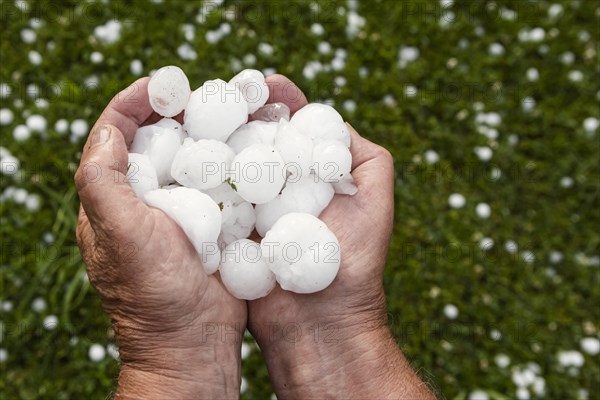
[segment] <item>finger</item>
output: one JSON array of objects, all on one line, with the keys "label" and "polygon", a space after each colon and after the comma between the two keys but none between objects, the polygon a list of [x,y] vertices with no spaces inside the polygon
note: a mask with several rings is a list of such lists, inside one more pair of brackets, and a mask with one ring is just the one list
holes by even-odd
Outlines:
[{"label": "finger", "polygon": [[95,127],[89,137],[81,158],[80,165],[75,175],[75,181],[83,208],[96,235],[103,234],[111,235],[121,233],[127,237],[127,228],[135,225],[130,222],[136,220],[137,214],[144,211],[145,205],[138,200],[130,186],[126,181],[126,177],[128,162],[128,155],[124,136],[116,126],[108,125],[100,125]]},{"label": "finger", "polygon": [[115,126],[122,134],[127,145],[131,144],[135,135],[136,130],[152,115],[153,111],[148,98],[148,87],[149,77],[145,77],[139,79],[115,96],[113,98],[101,115],[95,125],[95,127],[109,124]]},{"label": "finger", "polygon": [[291,80],[284,76],[279,74],[275,74],[266,78],[266,82],[269,88],[269,98],[266,104],[275,103],[285,103],[290,109],[291,115],[292,115],[301,108],[308,104],[307,98],[298,86],[295,85]]}]

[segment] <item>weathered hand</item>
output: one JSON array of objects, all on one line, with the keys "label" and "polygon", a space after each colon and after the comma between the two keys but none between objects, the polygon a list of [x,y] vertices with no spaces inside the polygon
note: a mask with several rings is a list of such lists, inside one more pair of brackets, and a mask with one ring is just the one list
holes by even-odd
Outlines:
[{"label": "weathered hand", "polygon": [[137,198],[126,181],[128,162],[127,147],[132,141],[138,127],[158,119],[149,104],[147,92],[148,77],[137,81],[113,99],[93,127],[84,149],[75,179],[81,201],[77,238],[90,280],[100,295],[104,309],[113,321],[119,346],[122,365],[117,395],[123,397],[150,398],[234,398],[239,396],[241,338],[246,325],[246,303],[236,299],[226,291],[216,275],[208,276],[204,272],[199,256],[181,229],[161,211],[147,206]]},{"label": "weathered hand", "polygon": [[[385,300],[382,278],[393,222],[394,202],[394,177],[393,160],[389,151],[359,136],[350,126],[352,136],[351,151],[353,158],[352,173],[359,192],[353,196],[336,195],[320,217],[336,235],[340,243],[342,261],[339,273],[331,285],[323,291],[312,294],[297,294],[276,288],[267,297],[249,302],[249,327],[264,353],[277,394],[281,398],[350,397],[373,398],[428,398],[429,392],[412,371],[395,344],[387,325]],[[286,102],[294,112],[307,103],[303,94],[286,78],[280,75],[268,78],[271,91],[270,102]]]}]

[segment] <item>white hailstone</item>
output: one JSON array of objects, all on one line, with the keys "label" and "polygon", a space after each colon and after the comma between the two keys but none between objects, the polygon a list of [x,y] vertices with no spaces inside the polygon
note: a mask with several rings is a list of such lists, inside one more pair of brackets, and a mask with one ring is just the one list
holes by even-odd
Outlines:
[{"label": "white hailstone", "polygon": [[45,132],[47,127],[47,123],[46,119],[42,116],[37,114],[34,114],[29,116],[26,120],[26,124],[29,129],[33,131],[41,132]]},{"label": "white hailstone", "polygon": [[339,87],[344,87],[347,83],[347,79],[343,76],[337,76],[334,80],[335,85]]},{"label": "white hailstone", "polygon": [[143,65],[142,61],[138,60],[139,59],[135,59],[131,61],[130,66],[130,72],[134,75],[141,75],[143,71]]},{"label": "white hailstone", "polygon": [[307,213],[317,217],[325,209],[332,199],[334,195],[334,190],[331,184],[319,180],[313,175],[303,177],[297,181],[289,181],[279,196],[265,204],[258,204],[255,209],[256,211],[256,229],[260,236],[264,237],[266,234],[283,215],[294,212],[297,213]]},{"label": "white hailstone", "polygon": [[336,194],[349,195],[355,195],[358,191],[358,187],[357,187],[351,174],[349,173],[337,182],[333,182],[331,183],[334,189]]},{"label": "white hailstone", "polygon": [[106,347],[106,351],[110,357],[111,356],[113,359],[118,360],[119,360],[120,354],[118,349],[116,345],[112,343],[109,343]]},{"label": "white hailstone", "polygon": [[555,18],[563,14],[563,6],[560,4],[552,4],[548,9],[548,16],[551,18]]},{"label": "white hailstone", "polygon": [[88,132],[89,127],[87,121],[86,121],[82,119],[77,119],[73,121],[72,121],[70,126],[71,134],[76,138],[80,138],[85,136],[89,133]]},{"label": "white hailstone", "polygon": [[257,59],[255,55],[253,54],[246,54],[243,58],[243,63],[246,65],[250,66],[254,66],[256,63]]},{"label": "white hailstone", "polygon": [[518,246],[516,242],[511,240],[510,240],[505,243],[505,247],[506,251],[512,254],[516,253],[518,250]]},{"label": "white hailstone", "polygon": [[97,51],[95,51],[91,53],[90,57],[90,61],[95,64],[97,64],[101,63],[104,59],[104,57],[102,53]]},{"label": "white hailstone", "polygon": [[573,178],[569,177],[570,176],[566,176],[561,178],[560,183],[561,187],[565,188],[569,188],[573,186],[574,182]]},{"label": "white hailstone", "polygon": [[529,400],[530,398],[530,393],[527,388],[523,387],[519,387],[516,392],[516,396],[518,400]]},{"label": "white hailstone", "polygon": [[490,398],[487,393],[481,390],[478,389],[473,391],[469,394],[468,400],[489,400]]},{"label": "white hailstone", "polygon": [[184,127],[186,131],[194,140],[205,139],[212,139],[226,141],[234,131],[248,120],[248,104],[237,87],[220,80],[209,80],[191,94],[184,117]]},{"label": "white hailstone", "polygon": [[439,161],[439,157],[438,153],[433,150],[427,150],[424,154],[425,161],[429,164],[434,164],[438,162]]},{"label": "white hailstone", "polygon": [[485,219],[489,218],[491,214],[491,210],[490,206],[486,203],[478,203],[476,207],[476,214],[481,218]]},{"label": "white hailstone", "polygon": [[448,203],[451,208],[457,209],[462,208],[466,204],[466,200],[464,196],[463,195],[458,193],[455,193],[450,195],[448,199]]},{"label": "white hailstone", "polygon": [[581,347],[584,352],[590,355],[594,356],[599,354],[600,352],[600,342],[597,338],[593,337],[588,337],[581,339],[580,344]]},{"label": "white hailstone", "polygon": [[278,122],[281,120],[289,121],[291,112],[288,106],[284,103],[270,103],[272,104],[267,104],[260,108],[255,112],[252,115],[253,120],[257,121],[272,122]]},{"label": "white hailstone", "polygon": [[179,187],[172,189],[159,189],[146,193],[145,198],[147,204],[163,211],[182,228],[200,256],[205,271],[208,275],[216,272],[220,261],[220,253],[217,242],[221,227],[222,220],[220,208],[209,196],[195,189]]},{"label": "white hailstone", "polygon": [[111,20],[102,25],[98,26],[94,28],[94,35],[98,40],[104,44],[111,44],[119,40],[121,36],[121,30],[122,26],[120,22],[116,20]]},{"label": "white hailstone", "polygon": [[286,177],[284,161],[274,147],[262,144],[255,144],[246,148],[236,155],[231,164],[231,179],[235,186],[239,195],[247,201],[252,203],[259,204],[267,203],[278,195],[284,185]]},{"label": "white hailstone", "polygon": [[400,48],[399,53],[399,63],[401,68],[404,68],[407,64],[415,61],[419,58],[420,52],[418,48],[416,47],[412,47],[408,46],[410,47],[404,47]]},{"label": "white hailstone", "polygon": [[308,137],[301,134],[295,126],[287,121],[283,120],[278,123],[274,144],[276,149],[279,153],[283,160],[290,179],[297,179],[309,176],[313,162],[313,141]]},{"label": "white hailstone", "polygon": [[16,141],[21,142],[19,141],[24,141],[29,139],[31,135],[31,132],[29,128],[25,125],[17,125],[13,131],[13,136]]},{"label": "white hailstone", "polygon": [[537,27],[529,31],[529,36],[528,34],[529,41],[536,42],[540,42],[544,40],[545,36],[545,31],[543,28]]},{"label": "white hailstone", "polygon": [[362,27],[364,27],[366,22],[365,18],[361,16],[357,13],[352,10],[347,13],[346,33],[349,38],[353,38],[359,34]]},{"label": "white hailstone", "polygon": [[563,258],[563,254],[561,252],[557,251],[551,251],[550,254],[550,262],[554,264],[558,264],[558,263],[562,262]]},{"label": "white hailstone", "polygon": [[416,96],[418,92],[418,89],[413,85],[406,85],[404,89],[404,94],[407,98],[411,98]]},{"label": "white hailstone", "polygon": [[261,248],[259,244],[253,241],[246,239],[241,239],[230,244],[223,250],[219,269],[222,282],[229,292],[236,298],[246,300],[254,300],[268,295],[275,286],[275,276],[263,258]]},{"label": "white hailstone", "polygon": [[245,69],[233,77],[229,82],[229,84],[234,85],[239,89],[242,95],[248,104],[248,113],[252,114],[258,110],[261,107],[265,105],[269,97],[269,88],[265,80],[263,73],[257,70],[251,69]]},{"label": "white hailstone", "polygon": [[43,323],[43,327],[47,330],[53,330],[57,327],[58,323],[58,318],[54,315],[49,315],[44,318]]},{"label": "white hailstone", "polygon": [[345,144],[348,148],[350,145],[350,133],[348,128],[340,114],[332,107],[324,104],[312,103],[305,106],[294,114],[290,122],[294,124],[299,131],[306,136],[314,140],[326,140],[324,139],[338,140]]},{"label": "white hailstone", "polygon": [[490,335],[489,335],[492,340],[498,341],[502,339],[502,334],[499,330],[495,329],[493,329],[490,331]]},{"label": "white hailstone", "polygon": [[43,298],[39,297],[32,301],[31,307],[34,312],[39,313],[45,311],[47,306],[46,302]]},{"label": "white hailstone", "polygon": [[3,125],[8,125],[12,123],[14,119],[14,116],[13,111],[7,108],[3,108],[1,109],[0,110],[0,125],[5,126]]},{"label": "white hailstone", "polygon": [[173,160],[180,149],[183,140],[186,136],[181,125],[175,120],[168,118],[164,118],[157,123],[139,128],[130,147],[130,152],[133,153],[143,154],[149,157],[151,164],[155,170],[159,185],[166,185],[173,182],[172,169]]},{"label": "white hailstone", "polygon": [[524,262],[531,263],[535,262],[535,256],[533,252],[528,250],[523,252],[521,255],[521,256]]},{"label": "white hailstone", "polygon": [[539,71],[535,68],[529,68],[526,73],[527,75],[527,79],[530,81],[534,82],[538,80],[539,78]]},{"label": "white hailstone", "polygon": [[298,213],[290,213],[281,217],[267,233],[261,243],[262,254],[282,289],[300,293],[313,293],[324,289],[332,283],[338,272],[341,261],[340,245],[336,237],[322,221],[310,214]]},{"label": "white hailstone", "polygon": [[43,236],[43,239],[45,243],[50,244],[54,243],[56,239],[54,235],[50,232],[46,232]]},{"label": "white hailstone", "polygon": [[36,106],[40,109],[47,109],[49,105],[49,104],[48,100],[41,98],[39,98],[35,100]]},{"label": "white hailstone", "polygon": [[20,166],[20,161],[15,157],[11,154],[7,154],[0,159],[0,173],[4,175],[14,175],[18,173]]},{"label": "white hailstone", "polygon": [[536,100],[532,97],[525,97],[521,102],[521,104],[523,111],[527,112],[531,112],[535,107],[536,105]]},{"label": "white hailstone", "polygon": [[248,343],[244,342],[242,342],[241,347],[241,359],[243,360],[247,358],[250,354],[251,352],[251,347]]},{"label": "white hailstone", "polygon": [[508,356],[504,354],[499,354],[495,356],[494,361],[496,365],[500,368],[505,368],[509,366],[511,361],[509,356]]},{"label": "white hailstone", "polygon": [[536,375],[531,369],[524,369],[518,368],[513,370],[511,378],[513,382],[517,387],[522,388],[532,385],[534,383]]},{"label": "white hailstone", "polygon": [[313,80],[319,72],[320,72],[324,69],[322,64],[318,61],[309,61],[305,66],[303,69],[303,75],[306,79],[311,80]]},{"label": "white hailstone", "polygon": [[8,312],[12,311],[13,307],[13,303],[10,301],[3,301],[1,305],[1,310],[4,312]]},{"label": "white hailstone", "polygon": [[397,105],[397,103],[393,95],[387,94],[389,95],[385,95],[382,101],[383,101],[384,105],[385,105],[388,107],[393,107]]},{"label": "white hailstone", "polygon": [[562,63],[566,65],[572,65],[575,60],[575,55],[571,52],[566,52],[562,54],[561,54],[560,58]]},{"label": "white hailstone", "polygon": [[180,58],[184,60],[194,60],[197,58],[197,54],[193,47],[188,43],[185,43],[178,47],[177,52]]},{"label": "white hailstone", "polygon": [[258,46],[258,51],[262,54],[266,56],[271,56],[274,52],[274,47],[267,43],[260,43]]},{"label": "white hailstone", "polygon": [[332,50],[332,48],[329,42],[326,42],[324,41],[319,43],[317,49],[320,54],[325,54],[323,55],[330,54]]},{"label": "white hailstone", "polygon": [[346,63],[345,59],[337,57],[335,57],[331,62],[331,68],[335,71],[340,71],[344,69],[346,65]]},{"label": "white hailstone", "polygon": [[357,106],[356,102],[352,100],[346,100],[343,104],[343,108],[347,111],[351,113],[352,113],[356,110]]},{"label": "white hailstone", "polygon": [[456,319],[459,314],[459,310],[458,309],[455,305],[451,304],[446,304],[443,310],[444,315],[449,319],[453,320]]},{"label": "white hailstone", "polygon": [[156,171],[147,155],[135,153],[128,153],[128,160],[127,181],[138,198],[144,201],[144,196],[147,192],[158,189],[159,185]]},{"label": "white hailstone", "polygon": [[201,190],[216,188],[227,179],[226,173],[228,172],[235,155],[234,151],[226,144],[217,140],[202,139],[195,142],[190,138],[186,138],[178,152],[176,153],[171,166],[171,175],[177,182],[185,186]]},{"label": "white hailstone", "polygon": [[96,343],[91,345],[88,351],[88,356],[90,360],[94,362],[98,362],[102,361],[105,357],[106,356],[106,352],[105,348],[101,345]]},{"label": "white hailstone", "polygon": [[187,104],[191,93],[190,85],[187,77],[181,68],[174,66],[166,66],[161,68],[153,75],[148,84],[148,92],[150,103],[154,111],[160,115],[166,117],[174,117],[183,111]]},{"label": "white hailstone", "polygon": [[6,349],[2,348],[0,348],[0,363],[5,363],[8,358],[8,353]]},{"label": "white hailstone", "polygon": [[14,191],[13,198],[13,200],[18,204],[23,204],[26,202],[28,194],[26,190],[22,188],[19,188]]},{"label": "white hailstone", "polygon": [[591,133],[595,132],[600,126],[600,120],[596,118],[592,117],[589,117],[584,120],[583,125],[584,128],[586,132]]},{"label": "white hailstone", "polygon": [[55,131],[58,133],[64,133],[68,131],[69,127],[69,122],[65,119],[61,119],[57,120],[54,126]]},{"label": "white hailstone", "polygon": [[485,162],[489,161],[492,157],[493,153],[492,149],[486,146],[481,147],[477,146],[473,149],[476,155],[480,160]]},{"label": "white hailstone", "polygon": [[495,42],[497,43],[492,43],[489,47],[488,51],[490,55],[496,56],[500,56],[504,54],[505,52],[505,50],[502,44]]},{"label": "white hailstone", "polygon": [[313,23],[310,28],[312,33],[318,36],[322,35],[324,33],[324,29],[322,25],[318,23]]},{"label": "white hailstone", "polygon": [[242,125],[229,136],[227,143],[233,150],[237,154],[238,154],[249,146],[256,144],[262,144],[272,146],[275,144],[275,139],[279,124],[274,122],[258,121],[253,121]]},{"label": "white hailstone", "polygon": [[579,368],[583,366],[585,362],[585,360],[583,356],[580,352],[575,350],[569,351],[560,351],[558,354],[558,361],[561,366],[566,368],[571,367]]},{"label": "white hailstone", "polygon": [[245,393],[248,389],[248,383],[246,379],[247,378],[241,377],[240,386],[240,393]]},{"label": "white hailstone", "polygon": [[568,76],[569,80],[573,81],[574,82],[579,82],[583,80],[584,76],[582,72],[578,70],[573,70],[569,72]]},{"label": "white hailstone", "polygon": [[536,377],[534,382],[533,385],[533,389],[534,393],[538,396],[543,397],[545,393],[546,382],[544,378],[542,377]]},{"label": "white hailstone", "polygon": [[10,85],[3,82],[1,82],[0,85],[0,98],[7,98],[12,92],[12,88]]},{"label": "white hailstone", "polygon": [[39,210],[41,205],[41,201],[39,196],[34,194],[28,194],[28,195],[24,203],[27,210],[31,212],[34,212]]},{"label": "white hailstone", "polygon": [[312,157],[313,165],[312,167],[316,175],[322,180],[326,182],[338,182],[351,172],[352,156],[349,149],[341,141],[335,140],[322,140],[315,144]]},{"label": "white hailstone", "polygon": [[36,41],[37,35],[35,31],[31,29],[26,28],[21,30],[20,35],[23,42],[30,44],[34,43]]},{"label": "white hailstone", "polygon": [[29,61],[31,64],[36,66],[41,64],[43,59],[40,53],[34,50],[30,50],[32,51],[29,51],[28,56]]},{"label": "white hailstone", "polygon": [[226,182],[213,189],[206,190],[206,193],[219,205],[222,215],[222,221],[221,232],[219,236],[219,244],[223,247],[237,240],[248,238],[254,229],[256,221],[256,217],[255,210],[251,203],[246,201]]}]

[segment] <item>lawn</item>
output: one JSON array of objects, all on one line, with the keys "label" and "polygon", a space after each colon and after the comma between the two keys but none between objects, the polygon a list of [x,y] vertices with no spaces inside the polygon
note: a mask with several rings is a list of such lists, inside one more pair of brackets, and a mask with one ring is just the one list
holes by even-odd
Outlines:
[{"label": "lawn", "polygon": [[[316,1],[32,1],[0,0],[0,92],[1,165],[0,184],[1,233],[0,288],[0,399],[105,399],[114,388],[119,365],[114,333],[87,278],[75,241],[78,199],[72,178],[87,132],[113,95],[139,77],[170,63],[182,67],[195,89],[208,79],[228,79],[245,67],[287,75],[303,89],[310,101],[331,103],[362,135],[392,151],[396,167],[396,209],[393,236],[384,279],[391,327],[401,347],[419,374],[447,399],[600,399],[600,234],[600,3],[591,0],[535,1],[412,0]],[[242,399],[269,399],[273,393],[260,351],[248,335],[244,347]]]}]

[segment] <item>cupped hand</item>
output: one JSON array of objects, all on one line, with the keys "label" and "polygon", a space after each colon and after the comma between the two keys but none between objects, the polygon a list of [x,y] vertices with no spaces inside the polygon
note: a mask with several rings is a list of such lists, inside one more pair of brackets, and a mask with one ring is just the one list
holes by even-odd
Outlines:
[{"label": "cupped hand", "polygon": [[196,251],[181,229],[162,211],[147,206],[137,198],[126,180],[128,165],[128,148],[138,127],[159,120],[149,104],[147,91],[148,77],[137,81],[113,98],[92,129],[84,149],[75,179],[81,202],[77,232],[77,239],[90,280],[100,296],[105,310],[112,320],[119,346],[122,365],[118,392],[123,397],[131,393],[147,398],[160,397],[161,390],[174,395],[168,388],[174,385],[183,397],[197,397],[200,390],[204,396],[235,398],[239,393],[240,348],[242,335],[246,326],[246,303],[236,299],[227,292],[216,275],[207,276]]}]

